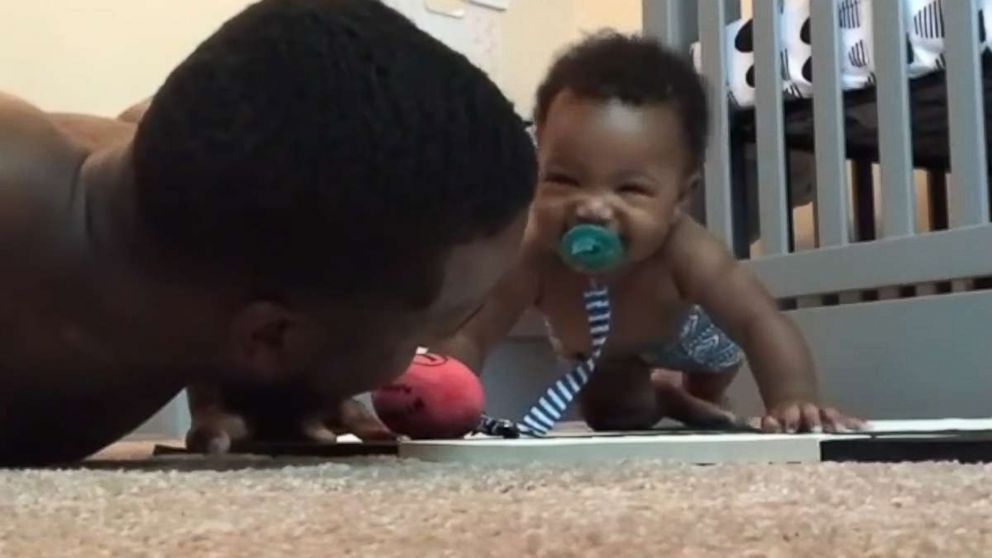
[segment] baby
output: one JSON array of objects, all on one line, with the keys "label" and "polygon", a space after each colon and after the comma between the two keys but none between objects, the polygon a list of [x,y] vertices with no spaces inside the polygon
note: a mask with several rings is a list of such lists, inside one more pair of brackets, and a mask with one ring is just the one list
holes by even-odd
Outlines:
[{"label": "baby", "polygon": [[[587,39],[566,51],[554,64],[537,92],[535,120],[539,162],[539,183],[518,265],[498,285],[487,302],[438,350],[459,358],[479,371],[487,353],[506,335],[527,308],[536,307],[546,319],[558,355],[576,363],[599,355],[589,382],[577,397],[582,417],[597,430],[632,430],[649,428],[666,416],[697,425],[737,424],[737,419],[720,405],[746,355],[767,409],[759,424],[765,432],[834,431],[859,427],[862,422],[823,404],[818,395],[813,360],[804,339],[758,280],[729,253],[726,247],[684,211],[691,191],[698,185],[708,132],[706,97],[702,82],[689,63],[650,39],[605,33]],[[592,282],[610,289],[610,336],[600,351],[586,314],[583,294]],[[623,255],[616,264],[604,260],[589,266],[562,254],[559,245],[590,231],[606,236],[597,242]]]}]

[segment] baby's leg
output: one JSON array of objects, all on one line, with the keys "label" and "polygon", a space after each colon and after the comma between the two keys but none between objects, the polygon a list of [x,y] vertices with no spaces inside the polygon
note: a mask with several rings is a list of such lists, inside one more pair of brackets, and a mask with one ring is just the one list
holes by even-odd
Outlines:
[{"label": "baby's leg", "polygon": [[726,405],[726,391],[735,379],[740,368],[739,364],[728,369],[717,371],[693,371],[685,375],[684,385],[687,391],[698,398],[720,405]]},{"label": "baby's leg", "polygon": [[[705,428],[722,428],[735,426],[736,422],[734,415],[711,400],[689,392],[689,387],[679,378],[679,374],[665,374],[651,367],[639,358],[613,359],[599,363],[589,382],[579,396],[580,412],[588,427],[598,431],[629,430],[642,430],[652,428],[663,418],[671,418],[689,426]],[[721,397],[732,376],[730,370],[718,374],[711,374],[708,386],[705,381],[702,388],[715,397]],[[724,375],[729,377],[718,382]]]},{"label": "baby's leg", "polygon": [[744,360],[744,355],[739,346],[713,322],[704,310],[697,306],[690,312],[682,326],[678,343],[670,355],[683,365],[685,376],[684,387],[688,393],[708,402],[720,405],[725,405],[726,391],[735,378]]},{"label": "baby's leg", "polygon": [[642,360],[634,358],[604,360],[599,362],[587,385],[583,389],[579,396],[580,412],[587,425],[594,430],[600,431],[623,430],[642,430],[651,428],[664,417],[652,380],[652,370]]}]

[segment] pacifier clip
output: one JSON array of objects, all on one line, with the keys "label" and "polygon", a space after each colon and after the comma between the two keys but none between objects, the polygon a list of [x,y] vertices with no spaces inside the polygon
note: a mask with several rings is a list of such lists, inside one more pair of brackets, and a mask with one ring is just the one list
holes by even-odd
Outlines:
[{"label": "pacifier clip", "polygon": [[594,282],[583,294],[590,335],[591,354],[586,359],[579,362],[565,375],[550,386],[519,422],[493,418],[484,414],[476,431],[483,434],[513,438],[523,435],[534,437],[544,437],[562,417],[569,406],[587,383],[593,373],[607,341],[611,325],[611,313],[609,291],[607,286],[599,286]]},{"label": "pacifier clip", "polygon": [[[610,332],[611,316],[609,288],[592,279],[589,287],[583,294],[589,329],[591,348],[590,355],[575,365],[567,374],[550,386],[519,423],[497,419],[484,415],[476,432],[506,437],[518,437],[522,434],[541,438],[548,433],[562,417],[570,404],[588,382],[602,353]],[[594,277],[616,268],[624,260],[624,246],[616,230],[597,224],[581,223],[568,230],[559,241],[558,254],[567,265]]]}]

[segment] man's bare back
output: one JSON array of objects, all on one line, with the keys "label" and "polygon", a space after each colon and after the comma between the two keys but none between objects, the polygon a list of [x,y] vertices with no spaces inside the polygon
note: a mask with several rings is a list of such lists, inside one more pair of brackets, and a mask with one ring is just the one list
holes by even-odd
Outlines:
[{"label": "man's bare back", "polygon": [[[175,370],[160,369],[149,374],[147,358],[131,349],[150,345],[133,338],[140,330],[151,336],[153,329],[142,323],[138,305],[124,311],[126,300],[152,294],[120,281],[111,260],[93,248],[87,213],[100,201],[91,199],[87,171],[101,163],[92,157],[96,150],[133,136],[134,125],[107,119],[50,116],[11,96],[0,96],[0,253],[6,271],[0,275],[0,321],[5,335],[0,336],[0,393],[5,394],[0,404],[0,457],[28,453],[40,445],[56,460],[93,452],[109,439],[123,436],[180,390],[186,378]],[[88,427],[69,438],[64,433],[77,431],[80,423]]]}]

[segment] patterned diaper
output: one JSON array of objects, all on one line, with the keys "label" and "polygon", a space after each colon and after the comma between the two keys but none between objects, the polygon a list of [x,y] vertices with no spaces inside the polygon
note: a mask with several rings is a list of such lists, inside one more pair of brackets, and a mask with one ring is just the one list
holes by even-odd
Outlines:
[{"label": "patterned diaper", "polygon": [[641,353],[642,360],[649,365],[664,368],[669,368],[690,373],[695,372],[725,372],[734,369],[744,361],[744,355],[738,345],[725,333],[714,324],[706,312],[698,306],[693,306],[681,326],[678,339],[672,342],[658,344]]}]

